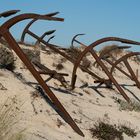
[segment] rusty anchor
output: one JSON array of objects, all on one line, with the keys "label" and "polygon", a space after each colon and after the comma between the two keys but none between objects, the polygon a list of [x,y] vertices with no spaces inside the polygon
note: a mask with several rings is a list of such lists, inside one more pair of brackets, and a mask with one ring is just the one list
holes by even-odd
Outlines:
[{"label": "rusty anchor", "polygon": [[28,59],[19,46],[9,31],[10,28],[17,23],[24,20],[29,19],[41,19],[57,21],[64,21],[62,20],[64,19],[51,16],[42,15],[30,13],[25,13],[27,14],[21,14],[10,19],[4,23],[0,26],[0,37],[2,37],[6,40],[9,45],[15,52],[22,61],[32,74],[34,77],[38,82],[44,90],[47,95],[56,106],[61,113],[62,113],[65,120],[73,129],[73,130],[79,134],[79,135],[84,136],[83,132],[81,131],[72,118],[60,102],[57,98],[49,88],[46,84],[45,82],[37,71],[32,64]]},{"label": "rusty anchor", "polygon": [[[135,82],[137,87],[140,88],[140,83],[137,78],[137,77],[134,72],[128,61],[128,57],[129,58],[133,56],[140,55],[140,53],[138,52],[131,52],[127,54],[126,54],[117,60],[116,59],[114,63],[110,60],[109,60],[107,55],[109,55],[107,54],[115,49],[127,49],[131,47],[129,46],[119,46],[116,48],[114,48],[107,51],[103,54],[101,53],[99,56],[99,58],[104,60],[110,64],[112,68],[111,68],[110,72],[113,74],[114,69],[117,69],[118,70],[133,81]],[[125,71],[121,69],[118,65],[119,64],[121,64],[119,63],[123,62],[128,70],[129,72],[129,74]],[[96,81],[94,82],[99,82],[100,84],[100,81]],[[111,85],[111,80],[110,83]]]},{"label": "rusty anchor", "polygon": [[[50,43],[46,41],[40,37],[36,35],[36,34],[29,30],[30,26],[34,23],[33,20],[29,23],[28,24],[25,28],[22,34],[21,40],[22,44],[23,42],[24,44],[25,36],[27,33],[31,36],[35,38],[37,41],[38,42],[42,43],[43,44],[48,48],[54,51],[55,52],[56,52],[65,58],[69,61],[74,64],[75,63],[75,59],[71,57],[64,52],[57,48],[61,48],[61,47]],[[79,65],[79,67],[82,71],[86,72],[94,77],[99,80],[102,80],[102,78],[101,78],[97,75],[95,74],[91,71],[81,65]],[[63,50],[65,50],[64,48]],[[107,83],[106,81],[105,83]]]},{"label": "rusty anchor", "polygon": [[[137,78],[137,77],[134,72],[128,61],[128,57],[129,58],[133,56],[140,55],[140,52],[133,52],[129,53],[123,56],[119,59],[113,64],[112,65],[111,72],[112,74],[115,68],[119,70],[125,75],[131,79],[131,80],[135,82],[136,86],[140,89],[140,83],[138,79]],[[117,65],[120,63],[123,62],[128,70],[129,74],[127,74],[124,70],[120,69],[118,69]]]},{"label": "rusty anchor", "polygon": [[[54,33],[56,30],[50,30],[52,31],[48,31],[43,34],[42,35],[40,38],[43,39],[46,37],[44,36],[48,36]],[[47,41],[48,44],[49,42],[49,41],[53,39],[55,36],[54,34],[53,36],[49,37]],[[35,44],[35,45],[39,45],[40,42],[37,40]]]},{"label": "rusty anchor", "polygon": [[[50,79],[52,78],[56,79],[61,82],[61,84],[65,87],[67,87],[67,84],[64,77],[62,76],[68,76],[68,74],[62,74],[55,72],[57,71],[51,70],[40,63],[38,62],[31,62],[42,71],[38,72],[41,74],[47,74],[51,76]],[[38,18],[31,20],[26,26],[23,31],[21,38],[21,42],[18,42],[24,44],[25,36],[26,34],[30,34],[31,31],[29,29],[32,24],[38,20],[40,19]],[[51,30],[46,32],[40,37],[41,41],[45,36],[48,36],[54,33],[56,30]],[[55,13],[51,13],[44,15],[47,16],[52,17],[58,14],[60,12],[53,12]],[[47,41],[47,43],[50,43],[48,42],[56,36],[51,36]],[[40,42],[38,39],[35,44],[35,46],[38,46]]]},{"label": "rusty anchor", "polygon": [[53,78],[59,81],[62,85],[62,86],[66,88],[67,87],[67,83],[64,77],[64,76],[68,76],[68,74],[66,73],[58,73],[57,71],[53,70],[50,69],[40,63],[41,62],[36,61],[32,61],[32,63],[39,69],[38,73],[39,71],[39,74],[45,74],[50,75],[49,81],[50,80]]},{"label": "rusty anchor", "polygon": [[6,11],[2,13],[0,13],[0,18],[3,17],[8,17],[15,14],[21,10],[9,10],[11,11]]},{"label": "rusty anchor", "polygon": [[[47,47],[53,50],[61,55],[71,62],[74,63],[75,63],[75,60],[74,60],[66,54],[58,49],[57,48],[58,46],[48,43],[44,40],[39,37],[28,29],[28,34],[29,34],[33,37],[40,41],[42,43],[46,45],[46,47]],[[84,71],[88,73],[100,81],[102,81],[102,83],[106,83],[104,84],[108,85],[109,81],[101,78],[100,77],[89,70],[85,68],[81,65],[77,66],[79,67]],[[120,84],[116,83],[116,79],[115,82],[113,79],[115,78],[111,78],[115,83],[116,86],[119,91],[123,93],[124,98],[128,101],[129,101],[129,97],[125,94],[123,90],[119,85]],[[139,45],[138,43],[140,42],[136,42],[131,40],[123,39],[118,40],[123,43],[132,44]],[[72,85],[72,88],[74,88],[75,82],[73,82],[77,80],[72,80],[73,81],[71,85]],[[114,40],[113,41],[117,41],[115,37],[110,37]],[[80,42],[78,40],[77,43],[79,43],[84,46],[85,45]],[[75,40],[75,37],[77,37],[76,35],[73,40]],[[106,40],[108,41],[112,41],[113,40]],[[76,75],[75,74],[75,79],[76,79]],[[109,77],[113,77],[112,75]],[[108,69],[107,72],[108,74]]]},{"label": "rusty anchor", "polygon": [[[76,77],[77,77],[76,73],[78,66],[79,66],[82,59],[89,51],[91,54],[100,66],[104,71],[109,78],[112,83],[114,83],[114,84],[120,93],[124,98],[124,100],[125,98],[127,102],[130,102],[130,98],[128,97],[124,91],[120,86],[116,80],[111,73],[111,71],[110,73],[104,64],[101,60],[96,53],[93,48],[94,48],[98,45],[105,42],[110,41],[118,41],[122,43],[137,45],[140,45],[140,42],[138,42],[126,39],[114,37],[105,37],[107,38],[103,38],[96,41],[91,44],[92,45],[87,46],[80,42],[81,45],[84,45],[85,47],[84,51],[82,52],[81,53],[76,61],[74,65],[72,76],[71,85],[73,89],[75,87]],[[109,81],[101,78],[99,80],[104,83]],[[78,42],[79,44],[79,41],[77,41]],[[76,40],[75,38],[74,40]]]},{"label": "rusty anchor", "polygon": [[[31,34],[30,33],[29,29],[32,24],[38,20],[39,20],[39,16],[38,18],[34,19],[27,24],[22,33],[21,39],[21,43],[23,43],[25,39],[25,35],[27,34]],[[59,13],[60,12],[53,12],[55,13],[50,13],[43,16],[53,17]],[[51,31],[50,31],[43,34],[41,38],[43,39],[46,35],[53,34],[51,33],[55,32],[55,30]],[[62,20],[57,20],[60,21],[64,21]],[[37,42],[36,41],[36,43],[37,43]]]}]

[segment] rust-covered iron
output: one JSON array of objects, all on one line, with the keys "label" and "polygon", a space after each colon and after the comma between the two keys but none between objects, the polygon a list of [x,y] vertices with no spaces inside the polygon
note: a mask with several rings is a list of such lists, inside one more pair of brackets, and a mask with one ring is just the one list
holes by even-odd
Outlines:
[{"label": "rust-covered iron", "polygon": [[9,11],[5,11],[7,12],[0,13],[0,17],[8,17],[15,14],[21,10],[11,10]]},{"label": "rust-covered iron", "polygon": [[[56,30],[51,30],[49,31],[48,31],[43,34],[42,35],[40,38],[43,39],[46,37],[44,36],[48,36],[54,33]],[[47,41],[47,43],[50,43],[48,42],[56,36],[54,35],[50,37],[49,37]],[[41,42],[37,40],[35,44],[35,46],[39,45],[40,43]]]},{"label": "rust-covered iron", "polygon": [[[104,52],[104,51],[100,53],[99,57],[100,59],[109,60],[107,59],[111,56],[109,56],[111,52],[116,51],[114,50],[119,50],[128,49],[132,47],[130,46],[117,46],[115,47],[109,48],[108,50]],[[115,60],[116,60],[116,59],[115,58]]]},{"label": "rust-covered iron", "polygon": [[[119,70],[120,71],[129,78],[133,81],[134,81],[136,85],[140,90],[140,80],[139,82],[138,78],[130,65],[128,61],[129,58],[135,56],[140,55],[140,52],[131,52],[123,56],[119,59],[113,64],[112,65],[111,72],[112,74],[115,68]],[[128,74],[123,70],[116,66],[121,63],[122,61],[125,65],[129,73],[130,74]]]},{"label": "rust-covered iron", "polygon": [[[108,58],[113,57],[114,61],[116,61],[116,57],[115,59],[112,55],[110,57],[110,54],[111,52],[116,50],[119,49],[128,49],[132,47],[130,46],[118,46],[110,48],[105,51],[101,51],[99,57],[99,59],[105,60],[107,62],[112,66],[114,63]],[[121,72],[128,77],[129,77],[129,75],[119,67],[117,65],[116,68],[117,69]],[[99,88],[103,83],[104,85],[104,82],[99,80],[95,80],[97,81],[94,81],[94,83],[99,83],[99,87],[98,85]],[[108,80],[107,80],[109,84],[107,86],[108,88],[112,88],[112,82]],[[95,60],[94,65],[97,63]]]},{"label": "rust-covered iron", "polygon": [[[29,28],[34,22],[33,23],[33,19],[25,28],[22,34],[21,41],[23,44],[24,42],[26,33],[27,34],[28,34],[37,40],[37,42],[39,42],[45,45],[46,47],[47,48],[48,48],[59,54],[65,58],[69,61],[74,64],[75,63],[75,59],[71,57],[64,52],[59,49],[60,48],[62,48],[58,46],[50,43],[47,41],[46,41],[41,37],[40,37],[31,31],[30,32]],[[79,68],[83,71],[89,74],[95,78],[101,81],[103,81],[102,77],[101,79],[100,76],[97,75],[83,66],[81,65],[79,65]],[[79,35],[76,35],[73,39],[74,42],[74,39],[78,36],[80,35],[78,34]],[[108,84],[108,82],[104,81],[105,84]],[[81,35],[82,35],[84,34],[80,34]]]},{"label": "rust-covered iron", "polygon": [[[30,26],[38,20],[41,19],[39,17],[35,19],[34,19],[27,24],[23,31],[21,38],[21,43],[23,43],[25,39],[25,35],[28,34],[29,34],[30,31],[29,30]],[[43,16],[53,17],[59,13],[60,12],[53,12],[55,13],[50,13]],[[42,37],[42,39],[47,35],[51,34],[56,31],[54,30],[52,31],[50,31],[43,34],[45,35],[42,35],[41,39]],[[58,21],[63,21],[63,19],[59,18],[58,17]]]},{"label": "rust-covered iron", "polygon": [[[95,52],[94,50],[90,51],[92,49],[88,49],[90,50],[86,52],[90,52],[89,51],[91,52],[93,57],[95,58],[99,65],[103,66],[103,69],[111,81],[113,81],[114,85],[116,86],[119,91],[128,102],[130,101],[129,97],[126,95],[124,91],[119,85],[112,75],[107,69]],[[74,64],[75,64],[75,60],[67,55],[67,54],[59,50],[57,45],[55,45],[48,43],[40,37],[39,37],[35,34],[29,30],[30,25],[26,30],[28,33],[30,35],[36,39],[40,42],[44,44],[47,47],[58,53]],[[124,43],[130,44],[139,45],[140,43],[135,41],[125,39],[114,37],[107,37],[109,38],[104,38],[100,40],[95,42],[95,44],[97,43],[97,45],[98,45],[104,42],[109,41],[118,41]],[[77,67],[81,68],[82,71],[83,69],[83,71],[88,73],[92,76],[97,80],[101,82],[102,83],[106,84],[107,86],[111,83],[110,80],[107,80],[102,78],[91,71],[84,67],[79,63],[79,65]],[[74,42],[75,41],[81,45],[86,47],[88,46],[86,46],[82,43],[77,40],[76,41],[76,37],[80,35],[85,35],[83,34],[79,34],[75,35],[72,41],[72,47]],[[76,75],[74,76],[72,76],[72,80],[71,85],[73,90],[75,83],[76,79]],[[82,59],[84,56],[80,59],[82,60]],[[92,45],[91,43],[90,47]],[[94,46],[95,48],[96,44],[95,46]],[[86,48],[85,50],[87,50]]]},{"label": "rust-covered iron", "polygon": [[[132,47],[130,46],[119,46],[115,48],[112,48],[108,50],[104,53],[102,53],[99,55],[99,59],[102,59],[106,61],[111,65],[113,65],[113,62],[107,58],[110,57],[108,55],[110,52],[115,50],[116,49],[128,49]],[[104,84],[107,86],[105,87],[112,88],[112,84],[111,80],[105,79],[101,79],[101,76],[99,80],[99,78],[95,78],[98,79],[94,81],[94,83],[98,83],[100,84],[96,87],[100,87],[103,83]],[[86,46],[87,48],[87,46],[76,39],[78,36],[84,35],[86,34],[77,34],[72,38],[71,45],[73,48],[74,46],[74,42],[78,43],[79,44],[85,48]],[[125,75],[130,78],[129,74],[128,74],[116,65],[115,68],[116,68],[120,71]],[[72,83],[72,88],[74,88],[75,83],[76,82]],[[97,61],[94,62],[97,63]]]},{"label": "rust-covered iron", "polygon": [[10,19],[0,26],[0,37],[2,37],[6,40],[9,45],[14,51],[17,55],[22,61],[32,74],[34,77],[38,82],[45,92],[46,94],[51,100],[55,105],[57,108],[61,113],[66,122],[72,127],[74,131],[78,133],[79,135],[84,136],[83,132],[80,129],[76,124],[72,118],[60,102],[47,85],[36,69],[34,67],[32,64],[21,49],[14,38],[13,37],[9,30],[12,26],[21,21],[28,19],[39,19],[48,20],[59,21],[63,21],[63,18],[59,18],[51,16],[42,15],[31,13],[25,13],[27,14],[22,14],[14,17]]},{"label": "rust-covered iron", "polygon": [[[112,61],[108,59],[108,53],[114,50],[115,49],[127,49],[131,47],[129,46],[118,46],[117,48],[113,48],[109,50],[105,53],[103,55],[102,52],[99,56],[99,58],[104,60],[110,64],[111,65],[111,69],[110,71],[112,74],[113,76],[113,72],[115,68],[116,69],[118,70],[133,81],[135,82],[137,87],[140,88],[140,83],[138,79],[138,77],[133,70],[128,61],[129,58],[135,56],[140,55],[140,53],[138,52],[131,52],[123,56],[117,60],[114,61],[116,62],[112,62]],[[118,64],[122,63],[123,62],[128,70],[129,74],[118,66]],[[96,81],[94,82],[99,82],[101,86],[101,83],[103,84],[102,82],[98,81]],[[110,84],[112,84],[112,83],[110,80]]]},{"label": "rust-covered iron", "polygon": [[71,47],[74,47],[74,42],[75,42],[81,45],[82,46],[86,46],[75,38],[79,37],[77,36],[82,36],[86,34],[76,34],[72,39],[71,43]]},{"label": "rust-covered iron", "polygon": [[68,76],[68,74],[66,73],[59,73],[54,70],[52,70],[41,64],[40,62],[36,61],[32,61],[32,63],[41,71],[37,71],[41,74],[45,74],[50,75],[50,79],[54,78],[55,79],[59,81],[61,81],[59,82],[63,85],[62,86],[66,88],[67,87],[67,83],[64,77],[64,76]]},{"label": "rust-covered iron", "polygon": [[[114,83],[114,84],[120,93],[126,100],[126,101],[130,102],[130,98],[129,98],[121,87],[113,76],[112,74],[107,68],[96,53],[94,49],[96,46],[101,44],[102,43],[109,41],[117,41],[123,43],[136,45],[140,45],[140,42],[138,42],[126,39],[114,37],[105,37],[107,38],[103,38],[94,42],[90,45],[89,46],[85,46],[85,47],[84,51],[80,54],[74,65],[72,76],[71,85],[73,89],[75,87],[76,77],[77,77],[76,73],[77,69],[80,64],[81,61],[85,55],[89,52],[97,62],[103,70],[107,76],[108,76],[110,81],[113,83]],[[101,78],[97,80],[99,80],[99,81],[104,83],[109,81]],[[79,43],[82,44],[84,43]],[[79,42],[78,40],[77,42]]]}]

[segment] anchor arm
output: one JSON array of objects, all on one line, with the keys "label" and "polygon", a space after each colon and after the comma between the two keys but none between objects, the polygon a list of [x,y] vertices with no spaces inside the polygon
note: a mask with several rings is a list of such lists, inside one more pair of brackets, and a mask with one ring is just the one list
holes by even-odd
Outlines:
[{"label": "anchor arm", "polygon": [[15,14],[21,10],[9,10],[11,11],[6,11],[2,13],[0,13],[0,17],[8,17]]}]

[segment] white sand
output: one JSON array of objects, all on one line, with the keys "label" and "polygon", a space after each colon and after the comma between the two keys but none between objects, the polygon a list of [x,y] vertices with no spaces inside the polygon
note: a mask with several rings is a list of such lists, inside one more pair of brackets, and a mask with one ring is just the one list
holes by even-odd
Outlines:
[{"label": "white sand", "polygon": [[[20,120],[18,123],[18,129],[26,129],[25,131],[27,139],[34,140],[91,140],[93,139],[89,129],[92,128],[95,123],[99,118],[104,119],[102,118],[108,117],[111,123],[122,124],[126,124],[130,123],[131,127],[133,128],[137,127],[140,131],[140,113],[133,111],[120,111],[119,106],[111,97],[113,96],[118,98],[123,99],[117,90],[111,90],[104,88],[99,88],[98,90],[104,97],[98,94],[92,87],[97,86],[94,84],[94,80],[89,74],[85,73],[78,69],[76,87],[73,91],[69,91],[61,86],[60,82],[56,80],[52,79],[47,84],[51,87],[51,89],[61,102],[83,132],[86,136],[84,138],[75,133],[71,128],[55,111],[43,98],[39,97],[33,98],[31,96],[35,89],[23,83],[19,80],[10,72],[6,70],[0,70],[0,83],[8,90],[0,90],[0,102],[3,103],[8,97],[12,98],[16,95],[24,104],[20,107],[21,113],[19,114]],[[128,89],[140,99],[140,91],[137,87],[133,86],[127,86],[134,83],[126,77],[117,72],[115,75],[115,77],[120,84],[126,84],[126,87]],[[58,63],[62,57],[56,54],[47,55],[43,52],[41,55],[41,62],[45,65],[51,69],[56,69],[53,67],[53,63]],[[15,71],[21,73],[24,78],[29,82],[36,82],[33,77],[27,69],[20,69],[22,66],[21,62],[18,58],[16,62],[17,67]],[[67,61],[63,63],[64,69],[59,72],[64,72],[70,74],[66,79],[70,85],[73,65]],[[138,134],[137,137],[132,138],[124,135],[125,140],[132,140],[130,139],[140,140],[140,134]],[[140,72],[140,66],[133,62],[131,62],[131,66],[136,70],[138,68]],[[102,75],[103,72],[93,67],[92,68],[97,74]],[[79,88],[85,82],[89,83],[88,87],[83,88]],[[125,91],[130,98],[134,98],[131,93],[126,90]],[[48,76],[44,76],[43,75],[44,79]],[[58,88],[64,91],[57,90]]]}]

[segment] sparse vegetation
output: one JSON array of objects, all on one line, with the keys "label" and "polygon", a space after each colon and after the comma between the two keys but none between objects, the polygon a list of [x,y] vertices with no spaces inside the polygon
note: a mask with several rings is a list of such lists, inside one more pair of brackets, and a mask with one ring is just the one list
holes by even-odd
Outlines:
[{"label": "sparse vegetation", "polygon": [[81,50],[75,47],[71,47],[67,49],[66,52],[69,56],[75,60],[76,60],[81,52]]},{"label": "sparse vegetation", "polygon": [[90,131],[92,135],[92,137],[98,138],[100,140],[115,140],[117,137],[119,140],[123,140],[122,132],[118,130],[116,125],[109,124],[101,121],[99,122],[97,123],[99,124],[95,124],[93,129],[92,127],[90,130]]},{"label": "sparse vegetation", "polygon": [[90,129],[90,131],[92,135],[93,138],[97,138],[99,140],[124,140],[123,134],[127,134],[126,135],[133,138],[134,137],[138,134],[137,133],[135,129],[130,128],[130,126],[120,124],[118,125],[114,124],[110,124],[109,120],[103,120],[99,119],[94,125],[94,127]]},{"label": "sparse vegetation", "polygon": [[17,123],[18,123],[18,118],[17,120],[18,116],[17,118],[19,111],[20,113],[20,110],[17,105],[17,101],[18,102],[16,98],[17,97],[15,97],[11,99],[9,98],[3,103],[5,104],[1,104],[0,107],[0,140],[23,140],[24,137],[22,131],[18,132],[14,132],[13,134],[12,130]]},{"label": "sparse vegetation", "polygon": [[139,65],[140,63],[140,55],[136,55],[136,56],[131,57],[131,60],[135,62]]},{"label": "sparse vegetation", "polygon": [[63,63],[64,63],[68,60],[66,58],[62,57],[56,62],[58,63],[53,63],[53,66],[57,69],[55,70],[60,70],[64,69]]},{"label": "sparse vegetation", "polygon": [[15,59],[14,61],[14,56],[11,50],[4,46],[5,45],[0,45],[0,68],[2,69],[6,69],[12,71],[15,69],[15,65],[14,63]]},{"label": "sparse vegetation", "polygon": [[133,111],[133,110],[137,112],[140,112],[140,103],[135,101],[132,101],[129,103],[125,101],[121,100],[120,103],[120,108],[118,109],[123,110]]},{"label": "sparse vegetation", "polygon": [[59,70],[61,70],[65,67],[60,63],[56,65],[56,69]]},{"label": "sparse vegetation", "polygon": [[54,67],[58,70],[62,70],[64,68],[63,64],[59,63],[58,64],[54,63],[52,64],[53,66]]},{"label": "sparse vegetation", "polygon": [[59,128],[63,125],[65,124],[58,118],[57,119],[57,125]]},{"label": "sparse vegetation", "polygon": [[137,136],[137,134],[136,130],[127,126],[123,124],[123,125],[118,126],[119,130],[124,133],[128,136],[133,138],[133,137]]},{"label": "sparse vegetation", "polygon": [[60,63],[64,63],[68,60],[64,57],[63,57],[60,59]]},{"label": "sparse vegetation", "polygon": [[[70,47],[70,48],[66,50],[67,53],[72,59],[77,60],[77,59],[79,56],[79,55],[82,51],[77,47],[78,48],[74,47]],[[87,58],[86,56],[84,57],[83,58],[81,62],[81,66],[82,64],[85,68],[89,68],[91,63]]]},{"label": "sparse vegetation", "polygon": [[26,49],[22,49],[25,54],[26,54],[28,58],[32,63],[32,61],[36,61],[40,62],[40,50],[34,50]]},{"label": "sparse vegetation", "polygon": [[90,66],[91,62],[86,58],[88,57],[84,57],[82,60],[81,65],[85,67],[86,68],[90,68]]},{"label": "sparse vegetation", "polygon": [[116,139],[120,140],[124,140],[123,135],[124,132],[127,136],[134,138],[133,137],[137,136],[137,131],[136,133],[135,129],[133,129],[127,126],[123,125],[118,126],[115,124],[109,124],[102,121],[99,122],[94,125],[94,128],[91,128],[90,131],[92,135],[92,137],[98,138],[100,140],[116,140]]},{"label": "sparse vegetation", "polygon": [[2,37],[0,38],[0,42],[3,46],[7,46],[5,47],[10,48],[6,40]]},{"label": "sparse vegetation", "polygon": [[133,111],[140,112],[140,103],[134,100],[130,100],[132,101],[129,103],[128,102],[121,99],[119,99],[115,97],[112,98],[116,101],[115,102],[119,104],[119,110]]},{"label": "sparse vegetation", "polygon": [[117,55],[120,55],[122,53],[123,49],[119,49],[118,47],[120,46],[116,45],[110,45],[103,47],[99,52],[100,58],[106,58],[110,57],[113,61],[116,56],[117,58]]},{"label": "sparse vegetation", "polygon": [[[123,51],[123,49],[120,49],[118,45],[106,45],[108,46],[104,46],[99,52],[99,58],[103,60],[110,59],[113,63],[115,61],[119,54],[119,57]],[[100,66],[99,66],[97,62],[93,62],[95,63],[92,65],[101,70],[102,70]],[[109,66],[108,63],[105,61],[104,60],[104,64],[109,68],[110,64]]]}]

